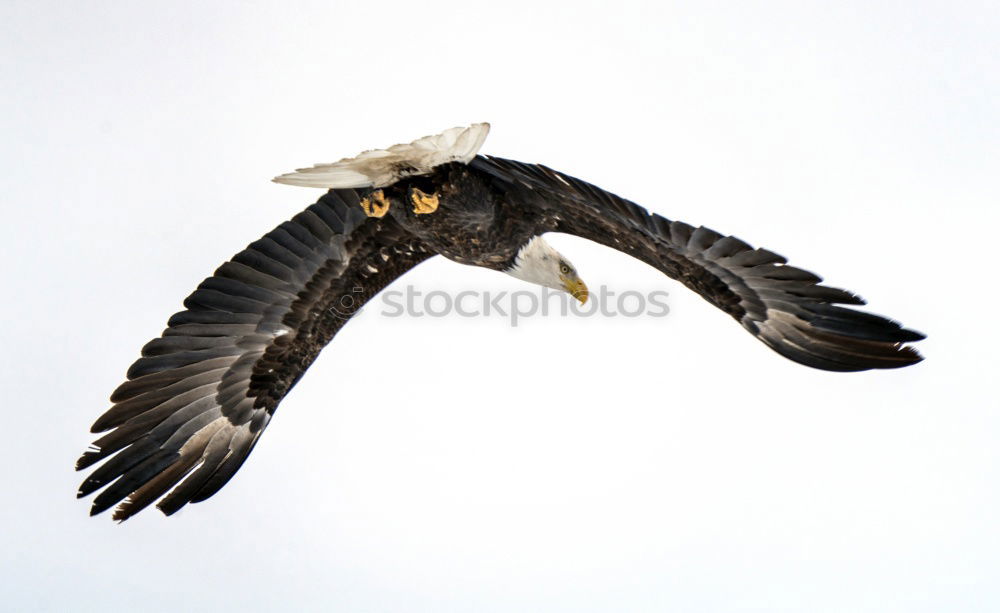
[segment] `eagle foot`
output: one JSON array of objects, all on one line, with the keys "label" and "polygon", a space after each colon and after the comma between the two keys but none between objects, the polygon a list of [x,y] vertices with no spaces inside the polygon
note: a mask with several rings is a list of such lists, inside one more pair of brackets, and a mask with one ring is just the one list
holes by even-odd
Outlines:
[{"label": "eagle foot", "polygon": [[379,218],[384,217],[388,211],[390,204],[386,198],[382,190],[378,189],[367,196],[361,199],[360,204],[362,208],[367,216]]},{"label": "eagle foot", "polygon": [[411,187],[410,192],[410,199],[413,205],[413,212],[416,214],[428,214],[436,211],[439,204],[439,197],[435,194],[427,194],[415,187]]}]

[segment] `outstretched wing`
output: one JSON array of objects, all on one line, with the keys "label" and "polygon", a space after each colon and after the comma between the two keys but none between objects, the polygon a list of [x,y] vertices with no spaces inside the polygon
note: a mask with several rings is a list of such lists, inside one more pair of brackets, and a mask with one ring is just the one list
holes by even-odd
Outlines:
[{"label": "outstretched wing", "polygon": [[921,340],[924,336],[883,317],[838,305],[864,305],[864,300],[847,291],[820,285],[820,276],[785,264],[785,258],[765,249],[755,249],[737,238],[661,217],[597,187],[540,165],[532,165],[493,157],[477,156],[469,165],[488,175],[497,188],[507,193],[509,200],[541,212],[543,231],[564,232],[586,238],[634,256],[679,281],[740,322],[745,329],[779,353],[799,363],[824,370],[849,371],[908,366],[923,359],[906,342]]},{"label": "outstretched wing", "polygon": [[189,502],[202,502],[220,489],[242,465],[284,397],[342,325],[366,301],[393,280],[433,254],[388,217],[377,219],[364,216],[355,189],[331,190],[318,201],[226,262],[184,301],[186,309],[170,318],[166,331],[143,348],[142,357],[129,368],[126,381],[112,395],[113,406],[91,427],[93,432],[108,431],[77,462],[78,471],[110,457],[80,485],[80,498],[107,486],[95,499],[90,514],[97,514],[128,498],[115,512],[114,519],[125,520],[174,488],[157,506],[169,516]]}]

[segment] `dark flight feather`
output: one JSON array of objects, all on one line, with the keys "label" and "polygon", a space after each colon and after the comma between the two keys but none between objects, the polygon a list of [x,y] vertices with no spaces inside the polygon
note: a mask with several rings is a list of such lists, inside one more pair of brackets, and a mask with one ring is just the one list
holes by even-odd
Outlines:
[{"label": "dark flight feather", "polygon": [[[330,317],[329,308],[339,304],[346,289],[358,306],[406,271],[433,254],[390,219],[367,218],[357,204],[361,198],[352,190],[334,190],[223,264],[184,301],[185,310],[172,316],[162,336],[144,345],[141,357],[128,369],[128,380],[111,395],[114,405],[94,423],[94,432],[108,431],[77,462],[78,471],[105,460],[80,486],[79,496],[86,496],[104,488],[93,501],[92,515],[118,505],[113,519],[125,520],[165,495],[159,507],[170,515],[188,503],[207,499],[229,480],[246,459],[282,398],[345,322],[344,316]],[[406,244],[407,251],[386,257],[385,245]]]},{"label": "dark flight feather", "polygon": [[480,155],[470,162],[470,167],[490,177],[497,188],[526,207],[538,209],[545,220],[537,230],[571,233],[634,256],[679,281],[740,322],[750,332],[781,355],[803,364],[824,370],[849,371],[906,366],[922,360],[916,351],[902,343],[921,340],[923,335],[886,318],[835,305],[839,304],[860,305],[864,301],[847,291],[820,285],[820,276],[787,264],[785,258],[766,249],[754,249],[743,241],[703,227],[695,228],[682,222],[667,220],[611,193],[541,165],[528,165],[510,160]]}]

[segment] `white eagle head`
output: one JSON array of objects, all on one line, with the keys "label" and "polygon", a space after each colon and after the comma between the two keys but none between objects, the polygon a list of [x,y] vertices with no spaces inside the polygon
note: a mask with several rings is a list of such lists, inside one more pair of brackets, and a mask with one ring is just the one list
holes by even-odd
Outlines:
[{"label": "white eagle head", "polygon": [[582,303],[586,303],[589,296],[588,288],[578,275],[574,266],[540,236],[533,236],[518,252],[511,267],[503,271],[516,278],[556,290],[566,291]]}]

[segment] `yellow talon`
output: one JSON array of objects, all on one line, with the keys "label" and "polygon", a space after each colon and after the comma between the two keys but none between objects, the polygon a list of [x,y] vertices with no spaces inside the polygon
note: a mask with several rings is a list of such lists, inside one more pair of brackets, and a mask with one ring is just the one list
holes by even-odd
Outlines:
[{"label": "yellow talon", "polygon": [[413,205],[413,212],[417,214],[428,214],[436,211],[439,204],[439,197],[435,194],[426,194],[417,188],[413,187],[410,192],[410,198]]},{"label": "yellow talon", "polygon": [[366,215],[371,217],[382,218],[387,212],[390,205],[389,201],[385,197],[384,192],[380,189],[361,199],[360,204]]}]

